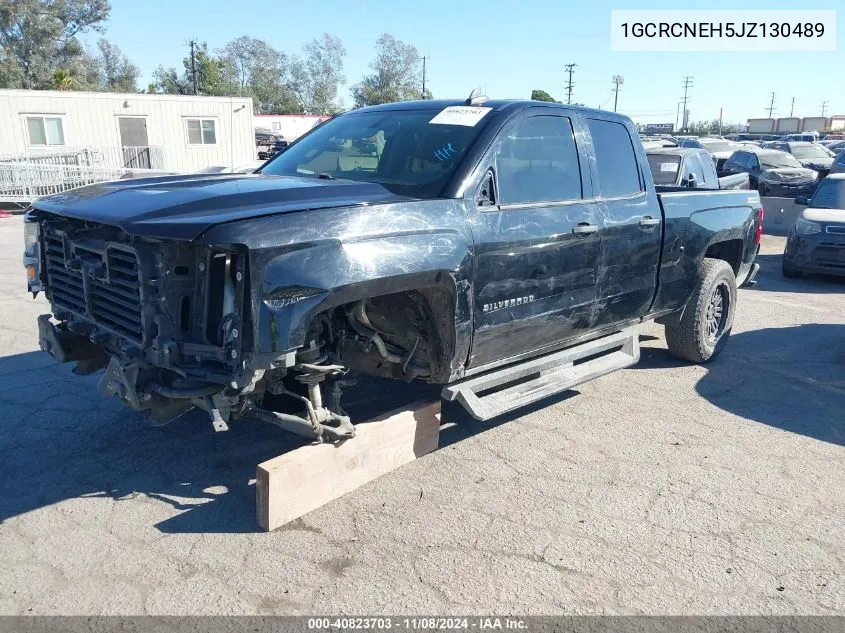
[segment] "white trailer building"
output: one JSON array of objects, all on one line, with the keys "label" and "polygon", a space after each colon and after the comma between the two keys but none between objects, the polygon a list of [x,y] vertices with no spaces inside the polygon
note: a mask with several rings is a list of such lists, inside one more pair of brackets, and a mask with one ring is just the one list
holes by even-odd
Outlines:
[{"label": "white trailer building", "polygon": [[27,199],[80,184],[117,178],[127,172],[147,169],[188,173],[215,165],[234,167],[256,161],[252,98],[216,97],[123,93],[93,93],[64,91],[0,90],[0,199]]}]

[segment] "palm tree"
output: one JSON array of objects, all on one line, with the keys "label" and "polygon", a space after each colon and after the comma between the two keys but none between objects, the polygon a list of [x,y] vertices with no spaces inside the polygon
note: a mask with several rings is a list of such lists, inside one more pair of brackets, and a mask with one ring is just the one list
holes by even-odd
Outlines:
[{"label": "palm tree", "polygon": [[57,69],[53,74],[52,79],[53,85],[57,90],[64,91],[72,90],[74,86],[74,81],[69,71],[65,69]]}]

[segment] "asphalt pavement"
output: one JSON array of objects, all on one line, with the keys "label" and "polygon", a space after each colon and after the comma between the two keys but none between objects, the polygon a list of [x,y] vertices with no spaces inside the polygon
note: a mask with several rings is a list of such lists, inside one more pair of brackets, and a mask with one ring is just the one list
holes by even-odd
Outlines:
[{"label": "asphalt pavement", "polygon": [[[492,424],[475,423],[452,406],[443,415],[456,424],[443,431],[440,449],[270,534],[258,531],[254,517],[255,464],[298,446],[296,439],[257,421],[237,421],[228,433],[214,433],[205,415],[190,415],[169,426],[154,429],[122,405],[96,392],[97,376],[79,378],[37,349],[36,316],[49,310],[45,299],[27,296],[21,260],[21,218],[0,218],[0,611],[4,614],[491,614],[845,614],[845,279],[785,279],[779,275],[783,238],[765,237],[759,286],[741,290],[734,332],[721,357],[707,366],[691,366],[668,355],[659,325],[642,328],[642,362]],[[351,407],[370,415],[438,394],[430,387],[376,381],[350,394]]]}]

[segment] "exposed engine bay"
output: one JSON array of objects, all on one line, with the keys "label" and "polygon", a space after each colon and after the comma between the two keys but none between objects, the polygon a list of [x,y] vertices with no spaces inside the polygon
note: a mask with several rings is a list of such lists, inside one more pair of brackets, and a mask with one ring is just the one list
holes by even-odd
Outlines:
[{"label": "exposed engine bay", "polygon": [[180,241],[133,237],[114,227],[40,212],[28,216],[25,258],[31,292],[45,291],[54,313],[39,317],[40,346],[61,362],[76,361],[75,373],[84,375],[104,370],[98,389],[149,415],[152,424],[165,425],[196,407],[207,412],[216,431],[226,430],[230,421],[244,417],[256,418],[317,441],[336,441],[354,436],[355,429],[340,403],[342,390],[355,383],[355,372],[406,380],[431,379],[443,364],[446,352],[439,333],[432,329],[427,299],[418,292],[406,292],[359,300],[318,313],[311,321],[301,348],[285,351],[273,362],[253,354],[254,312],[263,299],[258,283],[251,284],[248,252],[233,246],[223,248]]}]

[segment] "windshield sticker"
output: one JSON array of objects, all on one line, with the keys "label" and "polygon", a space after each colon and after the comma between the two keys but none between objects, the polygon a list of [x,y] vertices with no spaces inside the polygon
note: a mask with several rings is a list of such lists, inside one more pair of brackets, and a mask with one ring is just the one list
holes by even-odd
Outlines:
[{"label": "windshield sticker", "polygon": [[660,172],[677,172],[679,168],[679,163],[661,163],[660,168]]},{"label": "windshield sticker", "polygon": [[443,110],[430,120],[430,124],[453,125],[458,125],[472,127],[476,125],[492,108],[488,107],[468,106],[450,106]]}]

